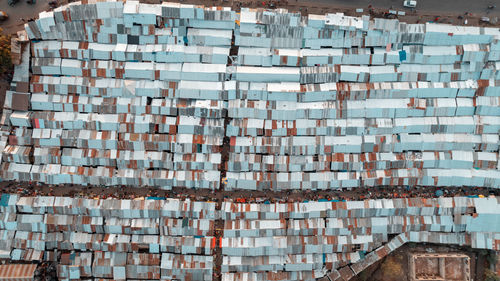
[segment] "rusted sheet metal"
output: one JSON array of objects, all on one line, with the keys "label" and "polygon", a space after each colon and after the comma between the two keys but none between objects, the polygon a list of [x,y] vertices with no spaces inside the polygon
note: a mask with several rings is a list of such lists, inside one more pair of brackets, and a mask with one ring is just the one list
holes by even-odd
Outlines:
[{"label": "rusted sheet metal", "polygon": [[4,281],[28,281],[33,280],[35,269],[36,271],[37,265],[35,264],[11,264],[7,265],[0,265],[0,280]]}]

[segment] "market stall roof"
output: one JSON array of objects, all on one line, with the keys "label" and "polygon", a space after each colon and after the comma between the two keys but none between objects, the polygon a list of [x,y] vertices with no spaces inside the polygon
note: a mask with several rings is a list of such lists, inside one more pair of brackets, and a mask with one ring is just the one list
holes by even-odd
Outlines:
[{"label": "market stall roof", "polygon": [[28,281],[33,280],[35,271],[38,265],[34,264],[10,264],[8,265],[0,265],[0,280],[17,281]]}]

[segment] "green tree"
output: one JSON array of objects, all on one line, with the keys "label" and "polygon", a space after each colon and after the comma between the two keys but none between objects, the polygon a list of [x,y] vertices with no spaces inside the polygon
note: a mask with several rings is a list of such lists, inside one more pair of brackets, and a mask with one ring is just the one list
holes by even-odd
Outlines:
[{"label": "green tree", "polygon": [[500,281],[500,276],[499,276],[493,271],[489,269],[486,269],[485,272],[485,281]]},{"label": "green tree", "polygon": [[403,275],[404,275],[404,271],[402,266],[401,263],[396,260],[397,259],[392,256],[390,256],[386,258],[386,259],[382,264],[380,269],[385,280],[401,280]]},{"label": "green tree", "polygon": [[13,66],[11,58],[11,35],[5,35],[3,31],[4,30],[0,28],[0,74],[3,76],[12,72],[13,68]]},{"label": "green tree", "polygon": [[488,251],[488,255],[487,255],[486,259],[490,265],[495,265],[497,262],[497,256],[495,251]]}]

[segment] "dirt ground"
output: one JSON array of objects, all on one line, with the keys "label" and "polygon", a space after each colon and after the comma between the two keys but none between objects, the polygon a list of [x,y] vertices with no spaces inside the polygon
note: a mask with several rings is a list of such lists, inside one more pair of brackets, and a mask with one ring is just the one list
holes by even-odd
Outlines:
[{"label": "dirt ground", "polygon": [[[422,278],[425,276],[433,276],[440,277],[439,258],[421,257],[416,259],[415,260],[415,275]],[[467,280],[464,275],[465,269],[464,259],[460,258],[453,258],[449,257],[444,259],[444,267],[445,271],[444,273],[447,280],[454,281],[460,281]]]},{"label": "dirt ground", "polygon": [[[413,198],[417,197],[430,198],[435,197],[435,193],[438,188],[432,187],[409,188],[401,187],[388,187],[366,188],[361,187],[349,190],[345,189],[322,191],[301,190],[295,191],[254,191],[242,190],[232,191],[182,188],[174,187],[171,191],[152,187],[141,187],[121,186],[115,187],[93,186],[86,186],[69,184],[63,185],[51,185],[29,182],[3,181],[0,185],[0,193],[14,193],[26,196],[37,196],[41,195],[56,196],[64,196],[94,198],[114,198],[131,199],[150,196],[155,197],[166,197],[183,199],[188,198],[195,200],[206,201],[243,200],[247,202],[299,202],[325,199],[330,200],[357,200],[391,198]],[[491,195],[500,196],[500,190],[469,187],[441,189],[446,197],[477,195],[487,196]]]},{"label": "dirt ground", "polygon": [[414,274],[418,277],[427,276],[439,276],[440,273],[439,268],[439,259],[437,258],[418,258],[415,262],[415,268],[416,274]]},{"label": "dirt ground", "polygon": [[465,265],[463,259],[445,259],[445,275],[447,279],[461,281],[459,280],[464,280],[465,276],[463,276],[463,273],[465,269]]},{"label": "dirt ground", "polygon": [[[485,250],[473,249],[469,247],[451,246],[432,244],[421,244],[409,243],[402,246],[382,260],[369,267],[359,275],[353,278],[351,281],[410,281],[409,263],[410,253],[458,253],[467,255],[470,259],[470,280],[480,281],[484,280],[484,271],[487,266],[484,256]],[[432,274],[438,272],[437,258],[434,264],[429,260],[416,266],[417,272]],[[451,262],[446,268],[447,274],[449,273],[451,277],[456,276],[458,268],[456,262]],[[462,280],[460,279],[446,279],[449,280]],[[452,275],[451,271],[455,272]]]},{"label": "dirt ground", "polygon": [[[476,0],[472,3],[468,0],[418,0],[416,9],[417,9],[419,13],[424,13],[429,12],[434,13],[438,11],[444,14],[449,13],[462,13],[466,11],[477,14],[490,16],[500,16],[500,9],[487,9],[488,6],[498,4],[498,0]],[[403,7],[403,0],[309,0],[312,2],[316,2],[327,3],[333,6],[343,6],[353,8],[363,8],[371,5],[376,8],[391,8],[398,10],[410,10]]]},{"label": "dirt ground", "polygon": [[[317,1],[307,0],[275,0],[267,1],[245,0],[232,0],[228,1],[220,0],[173,0],[169,2],[177,2],[193,4],[201,4],[207,6],[231,6],[234,10],[239,11],[241,7],[258,8],[268,8],[272,7],[288,9],[289,12],[299,12],[303,15],[312,14],[343,13],[350,16],[360,16],[369,14],[372,18],[377,17],[381,18],[384,17],[396,18],[403,22],[412,23],[425,23],[429,21],[459,25],[476,26],[500,26],[500,21],[495,24],[480,22],[481,17],[488,16],[492,22],[496,17],[500,17],[500,6],[493,10],[486,10],[486,5],[479,5],[461,9],[454,8],[457,2],[462,5],[469,5],[462,2],[470,2],[466,0],[447,0],[431,1],[436,3],[443,2],[450,2],[445,8],[440,6],[440,9],[412,10],[403,7],[400,3],[393,0],[377,0],[371,1],[361,0],[362,3],[353,4],[356,1],[322,0]],[[396,10],[405,12],[406,16],[387,15],[391,6]],[[142,0],[143,2],[154,3],[159,3],[159,0]],[[392,1],[394,5],[380,5],[385,1]],[[362,8],[364,12],[360,13],[356,12],[356,8]],[[464,23],[467,18],[467,24]]]}]

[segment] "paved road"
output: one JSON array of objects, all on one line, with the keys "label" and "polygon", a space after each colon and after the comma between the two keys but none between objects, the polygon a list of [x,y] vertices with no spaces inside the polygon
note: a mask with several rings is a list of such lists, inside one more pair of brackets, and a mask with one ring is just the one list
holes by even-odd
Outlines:
[{"label": "paved road", "polygon": [[[468,12],[483,16],[496,16],[500,17],[500,0],[417,0],[417,6],[416,8],[419,13],[424,12],[434,13],[441,12],[445,15],[448,14],[457,14]],[[356,8],[367,8],[370,4],[375,8],[390,8],[392,5],[394,9],[403,10],[403,0],[302,0],[302,2],[315,2],[331,4],[333,6],[340,6]],[[496,4],[497,8],[491,11],[487,15],[487,6]]]},{"label": "paved road", "polygon": [[26,0],[19,0],[19,2],[13,6],[8,6],[8,0],[0,0],[0,10],[4,11],[9,15],[9,19],[1,23],[0,22],[0,27],[7,33],[11,33],[22,29],[23,22],[19,19],[23,18],[27,19],[37,17],[40,12],[49,9],[48,0],[36,0],[36,4],[31,5],[26,3]]}]

